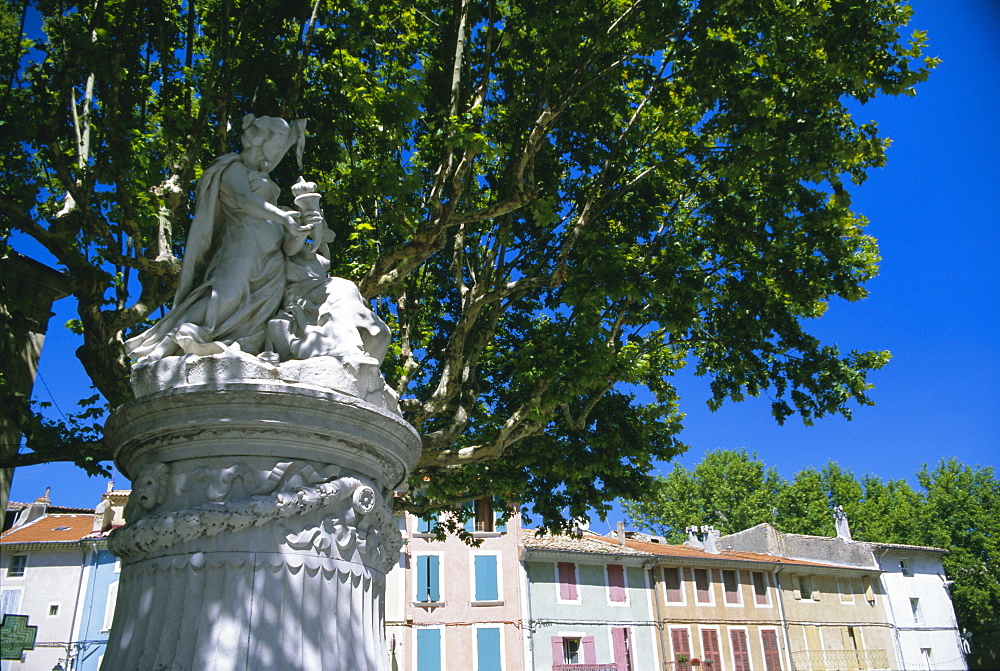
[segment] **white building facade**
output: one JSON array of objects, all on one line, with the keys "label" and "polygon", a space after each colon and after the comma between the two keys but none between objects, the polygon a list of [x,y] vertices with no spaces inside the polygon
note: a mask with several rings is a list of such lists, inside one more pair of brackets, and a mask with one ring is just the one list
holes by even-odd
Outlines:
[{"label": "white building facade", "polygon": [[963,670],[967,668],[963,643],[948,590],[950,583],[946,577],[942,561],[945,550],[919,546],[870,543],[872,551],[882,573],[883,588],[889,603],[889,615],[896,631],[897,653],[903,671],[942,671]]}]

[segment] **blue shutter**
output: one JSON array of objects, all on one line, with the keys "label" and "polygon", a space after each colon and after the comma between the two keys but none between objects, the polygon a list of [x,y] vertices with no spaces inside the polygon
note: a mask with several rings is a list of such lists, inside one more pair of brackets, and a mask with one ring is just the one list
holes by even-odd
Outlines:
[{"label": "blue shutter", "polygon": [[417,647],[417,671],[441,671],[442,667],[441,662],[441,633],[439,629],[416,629]]},{"label": "blue shutter", "polygon": [[439,576],[440,570],[439,565],[440,557],[435,555],[429,555],[428,570],[429,575],[428,582],[428,586],[431,597],[430,600],[434,602],[440,601],[440,583]]},{"label": "blue shutter", "polygon": [[499,600],[497,561],[496,555],[476,555],[474,559],[475,579],[475,601],[495,601]]},{"label": "blue shutter", "polygon": [[416,602],[440,602],[439,563],[439,557],[435,555],[418,555],[417,560],[417,575]]},{"label": "blue shutter", "polygon": [[[503,515],[506,509],[506,505],[498,498],[493,499],[493,506],[495,517],[499,520]],[[506,521],[498,521],[495,524],[495,531],[502,533],[506,532]]]},{"label": "blue shutter", "polygon": [[477,667],[478,671],[502,671],[500,639],[500,628],[477,628],[477,659],[478,663]]},{"label": "blue shutter", "polygon": [[431,533],[435,521],[435,517],[432,513],[429,518],[418,518],[416,532],[426,534]]},{"label": "blue shutter", "polygon": [[464,530],[471,533],[475,531],[475,517],[474,502],[470,501],[462,504],[463,513],[471,515],[465,522],[464,525]]}]

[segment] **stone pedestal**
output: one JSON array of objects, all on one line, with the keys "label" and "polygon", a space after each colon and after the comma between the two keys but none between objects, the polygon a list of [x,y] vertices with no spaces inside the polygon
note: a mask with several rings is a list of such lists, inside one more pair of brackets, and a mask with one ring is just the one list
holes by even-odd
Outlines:
[{"label": "stone pedestal", "polygon": [[184,385],[145,396],[115,411],[106,428],[106,437],[115,446],[117,467],[133,481],[133,493],[126,511],[127,525],[113,533],[109,548],[122,559],[119,596],[103,668],[116,670],[305,670],[382,671],[387,668],[383,622],[384,575],[395,564],[402,541],[390,514],[391,494],[420,455],[419,436],[392,408],[380,407],[355,396],[303,383],[260,380]]}]

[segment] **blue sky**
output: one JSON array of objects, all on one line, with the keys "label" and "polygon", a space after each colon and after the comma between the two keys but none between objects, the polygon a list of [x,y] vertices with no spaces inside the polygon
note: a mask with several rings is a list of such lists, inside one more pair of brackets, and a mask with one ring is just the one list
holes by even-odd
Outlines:
[{"label": "blue sky", "polygon": [[[856,304],[837,303],[811,329],[817,336],[844,349],[888,349],[894,354],[890,365],[873,375],[875,407],[857,408],[853,421],[829,417],[808,428],[793,419],[779,428],[771,418],[768,398],[755,399],[711,413],[706,409],[707,381],[687,376],[678,381],[687,418],[683,439],[693,447],[676,461],[689,467],[701,460],[707,449],[746,447],[789,478],[802,467],[821,467],[831,459],[856,472],[911,480],[919,466],[952,456],[969,465],[996,466],[1000,452],[1000,190],[997,175],[1000,152],[1000,3],[995,0],[915,0],[911,28],[929,31],[928,54],[944,60],[914,98],[881,98],[859,109],[857,117],[878,122],[884,134],[893,140],[888,165],[852,192],[855,210],[870,219],[869,233],[878,239],[883,259],[880,276],[869,283],[870,297]],[[53,400],[68,414],[78,399],[89,395],[86,377],[72,352],[79,343],[61,325],[75,316],[70,300],[57,302],[35,387],[38,400]],[[55,504],[93,507],[107,484],[68,464],[20,468],[14,476],[11,501],[31,501],[51,486]],[[21,252],[35,255],[27,245],[15,245]],[[115,486],[129,486],[119,475]]]}]

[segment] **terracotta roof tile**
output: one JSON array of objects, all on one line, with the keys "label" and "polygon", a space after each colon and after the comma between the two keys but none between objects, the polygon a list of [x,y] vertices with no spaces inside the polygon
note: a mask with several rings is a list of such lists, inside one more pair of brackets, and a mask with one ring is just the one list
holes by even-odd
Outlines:
[{"label": "terracotta roof tile", "polygon": [[525,547],[529,549],[585,552],[606,554],[629,555],[641,555],[648,554],[639,550],[603,542],[600,537],[586,532],[581,538],[574,538],[570,536],[554,535],[550,534],[536,535],[534,530],[525,529],[522,536],[522,541]]},{"label": "terracotta roof tile", "polygon": [[47,542],[75,542],[92,533],[94,514],[49,514],[22,526],[8,530],[0,536],[0,544]]},{"label": "terracotta roof tile", "polygon": [[523,537],[524,546],[529,549],[574,551],[606,554],[671,557],[705,560],[737,560],[774,564],[835,568],[843,568],[842,566],[780,557],[764,554],[746,552],[722,551],[717,554],[708,553],[701,549],[683,545],[675,545],[626,539],[625,546],[619,545],[616,537],[602,536],[588,532],[578,539],[567,536],[555,536],[551,535],[535,536],[531,530],[525,530]]}]

